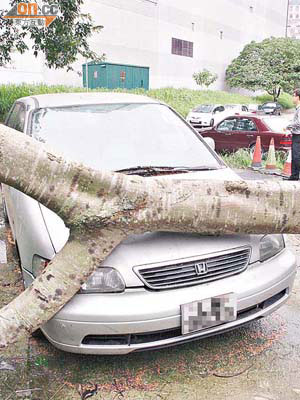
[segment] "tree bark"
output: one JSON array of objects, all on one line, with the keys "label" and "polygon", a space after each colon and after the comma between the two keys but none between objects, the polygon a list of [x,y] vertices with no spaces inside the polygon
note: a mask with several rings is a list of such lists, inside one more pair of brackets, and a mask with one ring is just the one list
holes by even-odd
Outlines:
[{"label": "tree bark", "polygon": [[150,231],[158,231],[198,232],[206,234],[259,233],[300,233],[300,208],[298,204],[300,188],[298,183],[288,182],[185,180],[184,173],[181,179],[169,177],[145,178],[103,171],[95,171],[64,159],[59,155],[51,153],[30,137],[6,127],[0,126],[0,181],[24,192],[61,216],[70,228],[71,233],[69,242],[28,289],[11,303],[0,310],[0,347],[4,348],[25,334],[29,334],[49,319],[74,295],[87,278],[100,264],[115,246],[129,234]]}]

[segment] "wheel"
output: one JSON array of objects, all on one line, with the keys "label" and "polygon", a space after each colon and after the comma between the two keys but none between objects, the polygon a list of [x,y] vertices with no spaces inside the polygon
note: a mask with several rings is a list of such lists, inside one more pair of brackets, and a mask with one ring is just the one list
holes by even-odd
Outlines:
[{"label": "wheel", "polygon": [[[249,148],[251,157],[253,158],[253,156],[255,149],[256,143],[254,143],[249,146]],[[262,147],[261,148],[261,155],[262,159],[266,159],[267,154],[268,154],[266,150]]]},{"label": "wheel", "polygon": [[3,219],[5,223],[9,223],[9,222],[6,206],[5,201],[2,195],[2,203],[3,215]]},{"label": "wheel", "polygon": [[31,333],[31,336],[34,338],[44,338],[43,332],[42,332],[40,328],[38,328],[38,329]]},{"label": "wheel", "polygon": [[255,149],[256,144],[254,143],[250,145],[249,148],[252,159],[253,157],[253,156]]},{"label": "wheel", "polygon": [[210,124],[211,128],[214,124],[214,119],[211,119]]}]

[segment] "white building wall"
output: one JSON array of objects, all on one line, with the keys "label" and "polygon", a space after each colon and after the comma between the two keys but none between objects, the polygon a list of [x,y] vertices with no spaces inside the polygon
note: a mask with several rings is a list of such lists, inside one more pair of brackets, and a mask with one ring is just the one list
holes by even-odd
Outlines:
[{"label": "white building wall", "polygon": [[[106,54],[106,60],[110,62],[139,65],[150,67],[150,88],[167,86],[197,88],[191,74],[205,68],[217,73],[219,77],[213,88],[225,89],[224,77],[226,68],[233,58],[237,57],[244,45],[252,40],[259,41],[271,36],[279,37],[285,35],[287,0],[132,0],[86,0],[82,12],[90,12],[96,25],[104,25],[101,33],[95,34],[91,40],[93,50]],[[75,72],[70,72],[46,69],[43,64],[42,58],[36,59],[27,54],[15,60],[14,70],[0,69],[0,82],[27,80],[40,81],[50,84],[82,85],[81,66],[85,60],[81,59],[74,65]],[[171,54],[172,37],[195,43],[193,58]]]}]

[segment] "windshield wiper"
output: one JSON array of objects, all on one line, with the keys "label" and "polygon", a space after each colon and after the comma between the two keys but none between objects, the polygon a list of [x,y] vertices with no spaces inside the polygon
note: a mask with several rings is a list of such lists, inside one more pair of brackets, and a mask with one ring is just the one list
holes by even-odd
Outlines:
[{"label": "windshield wiper", "polygon": [[218,167],[208,166],[198,166],[194,167],[180,166],[173,167],[169,166],[134,166],[136,167],[131,167],[123,169],[117,170],[115,172],[125,173],[129,175],[133,175],[150,176],[163,174],[178,173],[187,173],[193,171],[200,171],[215,170],[219,169]]}]

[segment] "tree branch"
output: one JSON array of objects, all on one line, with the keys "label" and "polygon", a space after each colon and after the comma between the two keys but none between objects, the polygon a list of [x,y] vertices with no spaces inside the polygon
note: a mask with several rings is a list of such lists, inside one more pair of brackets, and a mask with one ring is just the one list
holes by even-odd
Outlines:
[{"label": "tree branch", "polygon": [[28,335],[34,331],[59,311],[65,303],[71,299],[79,289],[81,284],[86,281],[90,275],[101,263],[110,252],[120,241],[124,239],[124,234],[116,230],[104,230],[101,234],[101,241],[99,241],[98,232],[92,238],[89,234],[86,239],[83,234],[79,237],[71,238],[64,248],[54,259],[40,276],[34,280],[31,286],[9,304],[0,310],[0,350],[15,342],[20,338]]}]

